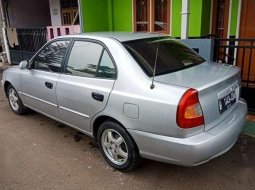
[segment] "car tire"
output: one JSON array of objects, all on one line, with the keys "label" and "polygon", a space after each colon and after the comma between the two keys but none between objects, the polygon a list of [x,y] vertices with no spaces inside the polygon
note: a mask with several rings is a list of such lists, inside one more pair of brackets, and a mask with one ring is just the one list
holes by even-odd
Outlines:
[{"label": "car tire", "polygon": [[7,96],[9,104],[13,112],[19,115],[21,115],[25,113],[26,113],[27,109],[23,104],[22,101],[19,96],[17,92],[13,86],[11,85],[10,84],[7,88]]},{"label": "car tire", "polygon": [[99,129],[97,134],[97,138],[99,145],[100,150],[103,156],[110,166],[117,170],[124,171],[129,171],[136,168],[140,162],[140,158],[139,151],[134,141],[128,133],[121,125],[116,122],[112,121],[107,121],[103,123],[102,123]]}]

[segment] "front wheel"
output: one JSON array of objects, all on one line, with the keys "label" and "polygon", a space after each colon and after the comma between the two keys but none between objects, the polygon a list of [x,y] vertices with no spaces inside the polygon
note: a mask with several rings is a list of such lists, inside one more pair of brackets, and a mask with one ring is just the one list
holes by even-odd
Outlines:
[{"label": "front wheel", "polygon": [[118,170],[127,171],[134,169],[138,164],[140,159],[138,148],[131,137],[122,126],[115,122],[111,121],[105,121],[100,127],[98,133],[97,138],[101,152],[103,155],[106,161],[114,168]]},{"label": "front wheel", "polygon": [[8,100],[11,108],[13,112],[19,115],[21,115],[25,113],[26,112],[26,108],[23,104],[17,92],[12,85],[9,85],[7,89]]}]

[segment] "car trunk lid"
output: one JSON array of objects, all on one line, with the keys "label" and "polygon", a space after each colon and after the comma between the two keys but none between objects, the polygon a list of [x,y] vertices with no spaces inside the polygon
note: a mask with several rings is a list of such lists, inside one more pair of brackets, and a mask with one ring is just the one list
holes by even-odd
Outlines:
[{"label": "car trunk lid", "polygon": [[221,64],[207,61],[203,63],[193,67],[189,68],[176,72],[158,76],[154,77],[156,81],[184,87],[196,89],[199,95],[199,99],[202,109],[204,115],[205,127],[206,131],[210,129],[215,126],[227,117],[233,111],[236,106],[239,99],[240,93],[240,69],[231,65],[225,64]]}]

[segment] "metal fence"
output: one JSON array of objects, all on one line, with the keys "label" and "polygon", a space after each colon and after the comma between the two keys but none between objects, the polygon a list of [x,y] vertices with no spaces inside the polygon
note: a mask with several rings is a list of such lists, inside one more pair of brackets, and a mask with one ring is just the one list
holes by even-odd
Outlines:
[{"label": "metal fence", "polygon": [[26,59],[30,59],[34,54],[34,53],[42,47],[47,41],[47,32],[46,28],[34,28],[32,29],[17,29],[17,36],[19,44],[20,45],[15,45],[14,47],[10,47],[10,51],[11,61],[13,64],[19,64],[19,62]]},{"label": "metal fence", "polygon": [[214,61],[224,63],[226,63],[240,67],[241,71],[242,87],[242,96],[247,100],[249,108],[251,111],[255,111],[255,101],[253,100],[255,95],[255,43],[255,39],[254,38],[246,39],[239,39],[232,38],[228,39],[215,39],[214,42],[215,43],[214,48]]}]

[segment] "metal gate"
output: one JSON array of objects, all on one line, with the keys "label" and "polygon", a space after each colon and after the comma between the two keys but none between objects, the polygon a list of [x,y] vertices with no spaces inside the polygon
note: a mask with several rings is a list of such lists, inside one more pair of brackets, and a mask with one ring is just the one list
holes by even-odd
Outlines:
[{"label": "metal gate", "polygon": [[238,39],[232,38],[234,39],[215,39],[214,54],[214,61],[224,63],[226,63],[240,67],[241,69],[242,88],[241,95],[248,103],[249,110],[254,112],[255,110],[255,70],[255,39]]},{"label": "metal gate", "polygon": [[29,59],[33,56],[35,52],[41,48],[47,41],[47,32],[46,28],[34,28],[32,29],[16,29],[18,42],[19,45],[15,45],[14,47],[10,47],[10,52],[11,60],[12,64],[19,64],[22,60]]}]

